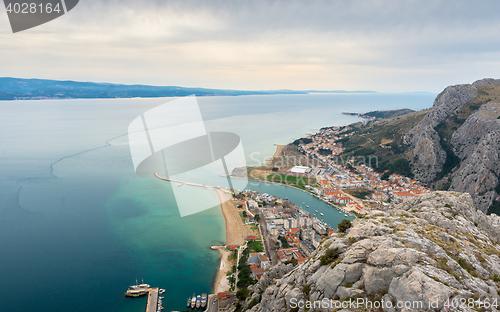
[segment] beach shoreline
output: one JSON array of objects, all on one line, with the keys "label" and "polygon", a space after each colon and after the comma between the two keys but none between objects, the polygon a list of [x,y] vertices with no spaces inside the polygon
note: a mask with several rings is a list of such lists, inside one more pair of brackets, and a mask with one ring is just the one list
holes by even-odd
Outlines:
[{"label": "beach shoreline", "polygon": [[226,247],[226,246],[235,245],[240,246],[244,245],[247,232],[246,228],[236,208],[231,194],[221,189],[215,189],[219,198],[222,213],[225,221],[226,241],[225,246],[210,246],[212,250],[218,250],[221,254],[221,258],[217,272],[214,287],[214,293],[228,291],[230,286],[226,274],[232,270],[232,266],[229,260],[229,257],[231,253]]}]

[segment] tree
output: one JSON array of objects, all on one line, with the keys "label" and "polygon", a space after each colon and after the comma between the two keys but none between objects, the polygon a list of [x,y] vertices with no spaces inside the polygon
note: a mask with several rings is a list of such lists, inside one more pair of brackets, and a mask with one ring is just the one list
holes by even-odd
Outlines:
[{"label": "tree", "polygon": [[249,294],[249,290],[246,288],[242,288],[237,291],[236,296],[239,300],[245,300]]},{"label": "tree", "polygon": [[257,220],[257,223],[260,219],[260,218],[259,214],[255,214],[254,218],[256,222]]},{"label": "tree", "polygon": [[245,211],[243,211],[242,215],[243,213],[243,217],[247,217],[247,212]]},{"label": "tree", "polygon": [[346,219],[343,219],[338,225],[338,230],[343,233],[344,232],[349,228],[352,226],[351,221]]}]

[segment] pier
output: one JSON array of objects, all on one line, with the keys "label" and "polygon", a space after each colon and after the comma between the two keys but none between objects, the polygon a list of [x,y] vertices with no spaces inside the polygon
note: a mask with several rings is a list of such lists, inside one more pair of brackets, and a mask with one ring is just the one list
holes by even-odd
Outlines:
[{"label": "pier", "polygon": [[148,299],[147,303],[146,312],[157,312],[158,304],[158,298],[159,288],[150,288],[148,291]]}]

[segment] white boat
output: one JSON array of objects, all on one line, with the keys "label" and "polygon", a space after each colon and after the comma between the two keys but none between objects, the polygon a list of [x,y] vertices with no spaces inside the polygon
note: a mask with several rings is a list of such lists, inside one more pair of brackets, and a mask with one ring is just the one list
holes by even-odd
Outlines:
[{"label": "white boat", "polygon": [[346,217],[349,215],[345,214]]},{"label": "white boat", "polygon": [[318,212],[318,210],[315,210],[315,212]]},{"label": "white boat", "polygon": [[340,214],[343,212],[339,211],[339,215]]},{"label": "white boat", "polygon": [[191,300],[191,308],[195,308],[196,304],[196,297],[194,293],[193,296]]},{"label": "white boat", "polygon": [[205,293],[203,293],[201,297],[201,308],[205,308],[205,307],[207,303],[207,294]]},{"label": "white boat", "polygon": [[143,280],[142,279],[142,284],[138,284],[136,278],[136,285],[129,286],[130,288],[135,289],[139,289],[150,288],[150,285],[149,284],[145,284]]},{"label": "white boat", "polygon": [[324,214],[322,213],[319,214],[322,216],[324,216]]}]

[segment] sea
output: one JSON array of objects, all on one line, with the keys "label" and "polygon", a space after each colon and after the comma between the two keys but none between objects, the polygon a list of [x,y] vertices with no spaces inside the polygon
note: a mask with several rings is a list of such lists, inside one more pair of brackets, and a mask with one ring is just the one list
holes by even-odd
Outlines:
[{"label": "sea", "polygon": [[[208,246],[223,244],[225,239],[224,219],[218,206],[187,217],[180,216],[170,182],[142,179],[135,174],[128,145],[127,128],[131,121],[145,111],[175,98],[134,98],[130,99],[100,99],[0,101],[0,280],[4,289],[0,292],[0,311],[75,312],[139,312],[145,310],[146,298],[127,298],[123,295],[128,286],[143,281],[153,286],[166,289],[164,305],[166,311],[186,309],[186,300],[194,294],[211,293],[220,255]],[[264,95],[228,97],[197,97],[198,102],[207,130],[233,132],[240,136],[248,165],[263,164],[275,151],[275,144],[286,144],[326,126],[343,125],[359,121],[358,117],[342,115],[341,113],[404,108],[419,110],[431,107],[436,95],[431,93],[369,94],[354,93],[350,94]],[[325,212],[325,222],[334,223],[343,219],[342,214],[309,194],[284,186],[251,182],[248,188],[286,198],[305,208]],[[200,204],[217,195],[206,189],[195,192],[184,186],[185,193]]]}]

